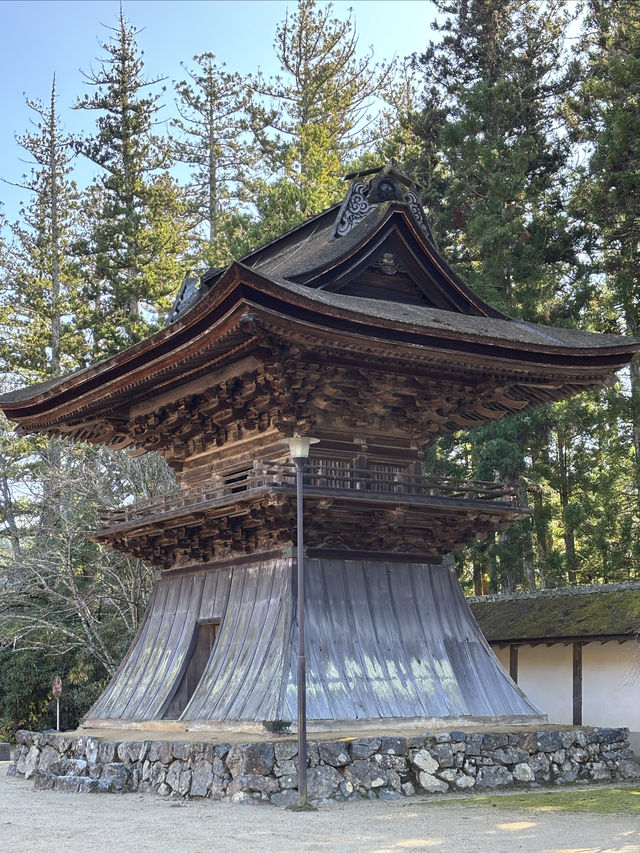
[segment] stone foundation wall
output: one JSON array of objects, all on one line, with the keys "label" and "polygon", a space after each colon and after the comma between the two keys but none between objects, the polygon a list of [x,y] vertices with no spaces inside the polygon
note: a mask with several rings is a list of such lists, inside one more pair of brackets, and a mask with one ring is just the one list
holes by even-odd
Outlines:
[{"label": "stone foundation wall", "polygon": [[[528,788],[550,783],[623,781],[640,778],[640,767],[633,759],[628,729],[597,728],[592,730],[546,731],[531,733],[452,733],[411,737],[363,737],[355,739],[309,743],[308,798],[313,802],[370,798],[398,798],[418,793],[441,793],[510,787]],[[91,737],[72,738],[61,734],[18,731],[16,751],[8,773],[34,779],[35,788],[82,792],[146,792],[174,798],[207,798],[243,802],[257,799],[284,806],[297,802],[297,743],[292,741],[262,742],[237,745],[160,741],[110,742]]]}]

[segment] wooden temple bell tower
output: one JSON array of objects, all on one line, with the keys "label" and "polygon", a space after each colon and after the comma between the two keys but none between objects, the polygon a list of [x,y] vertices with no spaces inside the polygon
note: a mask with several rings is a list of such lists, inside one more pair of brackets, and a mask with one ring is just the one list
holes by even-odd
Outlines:
[{"label": "wooden temple bell tower", "polygon": [[163,455],[178,474],[179,487],[173,494],[113,511],[95,539],[161,570],[144,621],[115,677],[89,713],[87,725],[122,725],[174,719],[189,727],[249,727],[294,722],[296,715],[295,495],[294,476],[282,439],[295,433],[317,437],[305,473],[305,516],[308,691],[307,712],[311,726],[343,726],[351,721],[539,721],[544,718],[500,667],[472,618],[452,568],[442,564],[442,556],[526,516],[509,484],[441,481],[424,472],[425,450],[435,437],[552,402],[605,382],[640,349],[637,340],[541,326],[510,319],[481,300],[458,278],[438,252],[412,181],[389,167],[354,176],[345,200],[226,268],[184,280],[165,330],[88,369],[0,397],[0,406],[22,429]]}]

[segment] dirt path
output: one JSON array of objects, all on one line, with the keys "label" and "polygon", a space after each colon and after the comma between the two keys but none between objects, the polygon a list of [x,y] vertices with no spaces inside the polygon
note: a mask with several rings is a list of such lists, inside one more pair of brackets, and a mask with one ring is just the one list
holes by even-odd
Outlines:
[{"label": "dirt path", "polygon": [[292,813],[270,806],[168,801],[156,796],[128,795],[85,795],[33,790],[31,782],[5,776],[8,764],[0,762],[0,849],[17,853],[49,853],[53,850],[92,851],[99,853],[210,853],[214,849],[230,853],[310,853],[315,850],[342,853],[402,853],[406,851],[449,851],[457,853],[612,853],[640,853],[640,821],[626,816],[544,813],[525,816],[491,808],[462,810],[437,805],[423,806],[419,798],[394,802],[373,801],[325,806],[314,813]]}]

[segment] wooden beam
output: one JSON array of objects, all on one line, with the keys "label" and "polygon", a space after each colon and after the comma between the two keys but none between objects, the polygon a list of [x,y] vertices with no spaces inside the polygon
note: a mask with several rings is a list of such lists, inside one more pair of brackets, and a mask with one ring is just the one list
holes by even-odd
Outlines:
[{"label": "wooden beam", "polygon": [[509,645],[509,672],[510,676],[515,683],[518,683],[518,646],[513,644]]},{"label": "wooden beam", "polygon": [[582,642],[573,642],[573,725],[578,726],[582,726],[582,671],[583,667],[582,658]]}]

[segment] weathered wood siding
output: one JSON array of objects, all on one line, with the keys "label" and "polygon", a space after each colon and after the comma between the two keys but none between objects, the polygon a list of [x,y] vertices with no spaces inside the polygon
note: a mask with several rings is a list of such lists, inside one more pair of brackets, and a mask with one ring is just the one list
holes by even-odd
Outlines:
[{"label": "weathered wood siding", "polygon": [[[382,562],[308,559],[306,563],[307,589],[307,624],[308,718],[312,720],[523,715],[540,713],[504,672],[479,630],[462,595],[455,573],[446,567]],[[181,718],[199,722],[296,720],[295,562],[283,559],[162,579],[156,586],[142,629],[116,676],[88,716],[103,719],[149,720],[163,718],[188,664],[197,620],[220,619],[220,629],[204,672]]]}]

